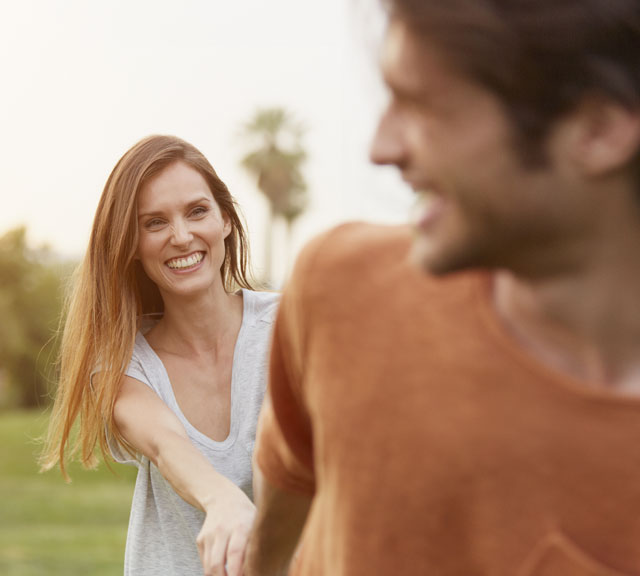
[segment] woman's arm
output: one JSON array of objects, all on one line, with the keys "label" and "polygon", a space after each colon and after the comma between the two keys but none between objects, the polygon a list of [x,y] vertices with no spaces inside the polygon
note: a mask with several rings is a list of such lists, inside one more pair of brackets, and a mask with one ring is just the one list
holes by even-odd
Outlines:
[{"label": "woman's arm", "polygon": [[114,407],[114,420],[121,434],[129,443],[156,465],[162,475],[185,501],[203,511],[206,516],[203,526],[197,538],[197,544],[205,576],[240,576],[247,539],[255,514],[255,507],[243,491],[225,477],[218,473],[190,441],[182,424],[176,416],[150,388],[138,380],[125,376]]}]

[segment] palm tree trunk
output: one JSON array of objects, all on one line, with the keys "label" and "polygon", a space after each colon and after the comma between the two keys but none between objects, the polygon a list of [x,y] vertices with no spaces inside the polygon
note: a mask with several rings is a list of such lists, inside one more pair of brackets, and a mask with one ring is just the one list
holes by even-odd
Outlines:
[{"label": "palm tree trunk", "polygon": [[272,272],[273,233],[274,215],[273,207],[271,202],[268,202],[268,209],[265,235],[264,256],[264,281],[270,289],[273,283]]},{"label": "palm tree trunk", "polygon": [[292,244],[293,230],[293,220],[287,217],[286,222],[286,235],[285,256],[286,260],[285,265],[285,278],[288,278],[292,262],[293,248]]}]

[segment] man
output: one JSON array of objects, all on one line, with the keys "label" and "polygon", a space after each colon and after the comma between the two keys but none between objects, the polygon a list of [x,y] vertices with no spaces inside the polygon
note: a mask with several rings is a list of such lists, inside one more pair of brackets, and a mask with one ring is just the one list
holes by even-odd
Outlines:
[{"label": "man", "polygon": [[423,200],[410,235],[403,230],[361,225],[346,225],[316,240],[302,253],[281,305],[272,352],[271,403],[263,412],[256,459],[265,479],[258,498],[258,516],[247,554],[246,573],[250,576],[284,573],[304,524],[301,549],[292,571],[300,575],[565,576],[610,576],[640,573],[640,4],[639,0],[392,0],[381,70],[392,95],[371,149],[374,162],[395,165]]}]

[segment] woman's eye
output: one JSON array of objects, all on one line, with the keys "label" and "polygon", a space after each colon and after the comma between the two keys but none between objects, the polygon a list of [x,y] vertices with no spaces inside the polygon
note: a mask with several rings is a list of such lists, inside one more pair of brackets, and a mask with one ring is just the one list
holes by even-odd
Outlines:
[{"label": "woman's eye", "polygon": [[191,215],[195,217],[197,217],[202,216],[207,213],[207,209],[203,207],[197,207],[192,210]]},{"label": "woman's eye", "polygon": [[149,229],[158,228],[162,226],[164,222],[160,219],[155,218],[146,222],[145,227]]}]

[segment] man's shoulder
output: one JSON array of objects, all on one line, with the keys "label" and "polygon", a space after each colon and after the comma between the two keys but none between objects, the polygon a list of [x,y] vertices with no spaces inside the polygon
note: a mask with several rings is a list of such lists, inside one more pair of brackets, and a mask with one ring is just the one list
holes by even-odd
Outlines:
[{"label": "man's shoulder", "polygon": [[391,245],[399,243],[406,246],[410,243],[411,237],[411,227],[407,224],[399,224],[395,225],[375,223],[362,221],[351,221],[336,226],[326,232],[326,236],[338,240],[342,240],[349,237],[355,244],[373,245],[380,245],[381,249],[386,249]]},{"label": "man's shoulder", "polygon": [[384,225],[351,221],[328,230],[313,239],[301,252],[291,281],[306,293],[323,294],[349,293],[354,299],[374,295],[384,298],[391,294],[395,297],[401,294],[407,297],[456,299],[467,296],[470,288],[475,285],[482,274],[474,271],[458,273],[437,277],[423,271],[410,258],[412,231],[409,225]]},{"label": "man's shoulder", "polygon": [[307,244],[301,253],[299,260],[302,264],[314,269],[323,270],[328,268],[333,270],[343,268],[347,271],[355,265],[359,268],[370,265],[380,265],[382,260],[392,260],[398,258],[403,258],[407,255],[411,242],[411,235],[410,228],[405,225],[386,225],[361,222],[349,222],[334,227],[318,235]]}]

